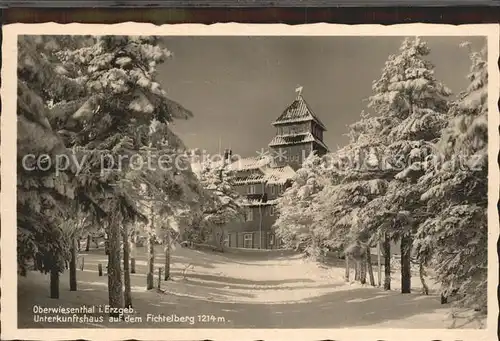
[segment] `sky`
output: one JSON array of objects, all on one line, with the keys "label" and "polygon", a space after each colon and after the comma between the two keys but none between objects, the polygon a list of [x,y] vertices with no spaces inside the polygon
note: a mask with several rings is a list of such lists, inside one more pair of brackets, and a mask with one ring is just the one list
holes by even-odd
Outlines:
[{"label": "sky", "polygon": [[[271,124],[296,97],[295,90],[299,85],[303,87],[302,95],[315,113],[327,127],[323,140],[332,151],[348,143],[346,126],[359,120],[361,111],[366,109],[366,98],[372,94],[371,83],[380,77],[382,68],[389,55],[396,53],[404,37],[304,37],[242,37],[228,36],[196,37],[177,36],[165,38],[165,45],[173,54],[172,58],[158,67],[159,81],[172,99],[178,102],[193,112],[194,117],[186,121],[175,121],[173,129],[190,148],[199,148],[210,153],[218,153],[219,147],[232,149],[233,153],[243,156],[256,156],[258,151],[266,147],[275,134],[275,128]],[[453,91],[455,96],[469,84],[466,78],[470,64],[467,50],[458,46],[462,41],[470,41],[474,48],[480,49],[486,41],[483,37],[422,37],[432,50],[428,58],[435,66],[435,76]]]}]

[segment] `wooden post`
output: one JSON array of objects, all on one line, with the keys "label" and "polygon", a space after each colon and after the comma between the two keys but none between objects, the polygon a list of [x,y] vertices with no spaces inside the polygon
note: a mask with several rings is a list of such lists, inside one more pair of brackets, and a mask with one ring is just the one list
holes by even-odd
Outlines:
[{"label": "wooden post", "polygon": [[158,289],[161,289],[161,283],[162,269],[160,266],[158,269]]},{"label": "wooden post", "polygon": [[103,272],[102,265],[100,262],[98,265],[98,272],[99,276],[103,276]]},{"label": "wooden post", "polygon": [[82,257],[81,260],[81,271],[85,270],[84,269],[84,257]]},{"label": "wooden post", "polygon": [[131,258],[131,271],[129,272],[133,273],[137,273],[136,272],[135,264],[136,262],[135,258]]},{"label": "wooden post", "polygon": [[378,285],[380,288],[382,282],[381,267],[381,255],[380,242],[380,238],[377,243],[377,256],[378,274]]}]

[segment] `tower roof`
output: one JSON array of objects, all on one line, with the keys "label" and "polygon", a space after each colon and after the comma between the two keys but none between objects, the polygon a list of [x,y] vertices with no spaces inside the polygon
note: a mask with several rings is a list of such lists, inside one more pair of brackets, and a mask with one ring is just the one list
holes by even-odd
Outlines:
[{"label": "tower roof", "polygon": [[272,124],[275,126],[284,124],[301,122],[312,121],[316,122],[322,129],[326,131],[326,127],[317,116],[316,116],[307,103],[303,98],[300,93],[297,97],[285,110]]},{"label": "tower roof", "polygon": [[328,151],[328,147],[322,141],[315,137],[309,132],[305,133],[293,134],[283,135],[279,135],[275,136],[271,142],[269,143],[269,147],[273,147],[284,146],[288,145],[305,143],[312,142],[316,143]]}]

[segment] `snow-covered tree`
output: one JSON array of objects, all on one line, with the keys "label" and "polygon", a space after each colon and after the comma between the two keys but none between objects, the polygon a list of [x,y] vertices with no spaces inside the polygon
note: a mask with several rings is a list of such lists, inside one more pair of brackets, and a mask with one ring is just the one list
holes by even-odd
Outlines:
[{"label": "snow-covered tree", "polygon": [[398,170],[399,172],[387,187],[387,192],[369,207],[369,212],[375,214],[374,219],[380,221],[377,216],[381,214],[394,219],[392,224],[393,236],[401,240],[401,251],[402,261],[401,272],[403,293],[410,292],[410,261],[412,245],[412,236],[419,223],[426,217],[425,208],[421,205],[415,183],[424,171],[423,164],[427,157],[433,155],[433,143],[437,141],[447,121],[448,97],[452,92],[434,77],[434,67],[426,58],[430,52],[426,43],[419,38],[406,38],[401,45],[399,54],[390,56],[383,69],[381,78],[373,83],[374,94],[370,99],[369,106],[379,115],[386,117],[390,121],[386,128],[385,154],[386,160],[384,167],[392,171]]},{"label": "snow-covered tree", "polygon": [[276,236],[282,240],[284,247],[299,250],[304,253],[313,257],[318,257],[324,252],[323,236],[320,230],[316,230],[313,221],[315,212],[313,206],[314,199],[327,183],[326,172],[324,160],[312,152],[304,161],[301,168],[295,174],[292,185],[286,190],[282,196],[278,198],[276,207],[278,212],[278,217],[273,226],[276,232]]},{"label": "snow-covered tree", "polygon": [[203,234],[203,229],[212,235],[217,231],[219,238],[215,239],[216,246],[223,251],[224,230],[224,226],[230,222],[236,220],[244,220],[244,206],[245,199],[234,189],[234,180],[235,174],[227,165],[225,160],[213,160],[210,158],[206,158],[201,165],[200,183],[204,190],[204,196],[202,212],[198,217],[196,224],[197,232]]},{"label": "snow-covered tree", "polygon": [[64,72],[51,56],[51,52],[60,46],[64,37],[40,36],[20,36],[18,40],[18,88],[17,111],[18,122],[17,153],[18,174],[17,181],[17,246],[18,268],[21,273],[26,273],[28,263],[33,262],[35,269],[45,273],[51,272],[51,297],[57,298],[59,294],[58,287],[59,272],[63,271],[65,262],[69,257],[69,246],[62,227],[64,222],[76,211],[72,202],[75,198],[77,186],[70,171],[61,171],[56,175],[54,161],[56,157],[69,156],[70,152],[50,121],[51,113],[47,103],[55,98],[65,96],[70,99],[78,96],[82,88],[79,83],[65,76]]},{"label": "snow-covered tree", "polygon": [[[344,252],[346,256],[346,278],[349,273],[349,259],[353,259],[356,263],[357,274],[361,273],[360,281],[364,282],[365,277],[366,261],[369,257],[369,247],[372,242],[370,225],[371,221],[365,222],[365,217],[361,215],[360,210],[378,196],[384,193],[387,185],[379,166],[382,149],[375,138],[379,135],[373,133],[381,126],[377,122],[377,118],[363,115],[362,120],[350,127],[351,143],[347,146],[329,155],[331,171],[330,179],[331,183],[319,193],[314,205],[315,209],[314,220],[316,228],[324,231],[326,245],[331,249],[335,249]],[[360,132],[362,125],[364,131]],[[358,130],[359,134],[354,131]]]},{"label": "snow-covered tree", "polygon": [[[59,146],[58,153],[67,152],[66,147],[71,147],[70,157],[74,157],[83,162],[83,168],[77,170],[76,183],[71,192],[81,206],[101,219],[101,225],[105,225],[109,243],[109,280],[110,306],[122,307],[120,256],[120,226],[138,219],[147,219],[140,205],[140,199],[151,199],[159,204],[174,202],[186,188],[195,190],[191,182],[185,180],[186,172],[170,168],[166,171],[156,172],[143,165],[136,165],[153,153],[158,159],[160,151],[157,143],[167,142],[176,145],[181,141],[168,129],[168,123],[175,118],[189,118],[192,113],[169,99],[156,79],[156,65],[166,60],[171,53],[160,46],[159,39],[154,37],[130,37],[116,36],[78,37],[72,36],[74,42],[81,38],[86,40],[56,53],[61,65],[56,66],[33,53],[33,47],[28,45],[25,54],[20,54],[26,65],[23,70],[23,77],[27,80],[40,78],[39,82],[62,79],[70,85],[76,85],[79,92],[52,97],[46,120],[41,119],[39,126],[47,130],[51,122],[56,132],[52,141],[46,132],[37,127],[44,139],[34,145],[45,152],[50,147]],[[23,104],[38,105],[36,114],[45,112],[47,99],[39,101],[25,101],[21,95],[18,107],[26,111]],[[22,138],[35,140],[29,122],[19,130]],[[154,121],[164,126],[162,139],[154,137],[159,135],[150,133]],[[20,93],[31,94],[30,89],[26,89],[26,82],[19,82]],[[46,52],[42,47],[36,45],[35,52]],[[64,184],[56,183],[55,188],[65,190]],[[54,89],[66,89],[61,81]],[[146,193],[141,192],[141,184],[147,184]],[[25,216],[31,219],[37,215],[30,213]],[[60,73],[48,72],[54,68]],[[59,176],[55,181],[62,181],[63,177]],[[33,67],[33,60],[40,65]],[[172,146],[170,154],[176,154]],[[22,242],[23,247],[31,244]],[[46,146],[50,140],[53,146]],[[169,208],[174,205],[162,205]]]},{"label": "snow-covered tree", "polygon": [[487,177],[488,173],[487,152],[488,129],[487,114],[488,81],[486,48],[480,52],[470,51],[471,67],[468,77],[470,84],[451,105],[448,113],[450,122],[444,130],[436,148],[437,158],[427,168],[426,174],[420,179],[418,184],[423,194],[420,199],[425,203],[430,215],[419,227],[416,235],[415,246],[420,257],[433,266],[438,281],[443,283],[443,295],[447,296],[451,290],[458,289],[459,305],[486,310],[487,298],[487,258],[488,253],[487,236]]}]

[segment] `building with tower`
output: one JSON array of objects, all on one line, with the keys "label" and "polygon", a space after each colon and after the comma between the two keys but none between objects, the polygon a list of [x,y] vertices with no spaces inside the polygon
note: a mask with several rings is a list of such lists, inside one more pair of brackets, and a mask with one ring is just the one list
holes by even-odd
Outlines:
[{"label": "building with tower", "polygon": [[276,129],[276,135],[269,144],[273,155],[275,156],[274,160],[278,166],[288,165],[295,170],[301,167],[302,162],[310,153],[314,151],[320,156],[324,155],[329,150],[323,141],[323,134],[326,130],[325,126],[315,114],[300,93],[297,97],[272,124]]},{"label": "building with tower", "polygon": [[[226,247],[268,249],[280,248],[280,241],[276,239],[272,227],[277,218],[276,205],[276,200],[292,183],[295,173],[301,166],[303,162],[313,151],[320,156],[328,152],[328,148],[323,141],[323,135],[326,130],[325,126],[304,99],[300,88],[295,99],[272,124],[276,129],[276,133],[268,145],[269,150],[261,153],[257,157],[233,158],[231,150],[225,150],[221,166],[229,168],[235,176],[234,183],[235,188],[245,199],[246,213],[245,222],[233,222],[225,226],[223,239]],[[211,238],[215,240],[220,240],[221,236],[214,232]],[[200,165],[192,164],[195,174]]]},{"label": "building with tower", "polygon": [[235,182],[236,190],[242,195],[246,197],[246,218],[244,222],[236,222],[229,224],[225,227],[224,243],[228,247],[266,249],[280,248],[280,241],[276,239],[272,227],[277,217],[275,208],[276,200],[292,183],[296,170],[300,168],[303,161],[313,151],[321,156],[329,151],[323,140],[323,134],[326,130],[325,126],[312,110],[299,91],[298,95],[294,100],[272,124],[276,129],[276,134],[269,144],[269,152],[264,155],[234,160],[228,165],[236,176]]}]

